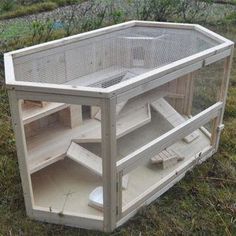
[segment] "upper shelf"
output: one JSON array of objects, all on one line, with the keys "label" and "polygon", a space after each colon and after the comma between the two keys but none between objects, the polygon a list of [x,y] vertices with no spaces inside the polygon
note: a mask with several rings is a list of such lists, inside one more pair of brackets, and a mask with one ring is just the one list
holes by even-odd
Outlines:
[{"label": "upper shelf", "polygon": [[22,110],[22,114],[23,124],[27,124],[31,122],[39,119],[49,115],[53,113],[61,110],[69,106],[68,104],[61,103],[57,103],[47,102],[43,107],[33,106],[24,106]]}]

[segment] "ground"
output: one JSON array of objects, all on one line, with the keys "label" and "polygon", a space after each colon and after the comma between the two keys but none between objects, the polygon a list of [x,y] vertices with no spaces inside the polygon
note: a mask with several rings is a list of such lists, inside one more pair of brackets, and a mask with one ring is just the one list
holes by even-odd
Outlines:
[{"label": "ground", "polygon": [[[235,52],[233,63],[228,96],[224,120],[225,128],[222,134],[219,150],[213,157],[190,172],[176,185],[149,206],[145,207],[127,223],[115,231],[110,235],[131,235],[135,236],[154,235],[236,235],[236,54]],[[16,155],[14,136],[11,127],[8,100],[4,86],[0,90],[0,235],[82,235],[107,235],[103,233],[38,222],[30,219],[26,216],[25,211],[21,184]],[[221,29],[223,28],[214,28],[214,29],[232,40],[236,41],[236,31],[234,27]]]}]

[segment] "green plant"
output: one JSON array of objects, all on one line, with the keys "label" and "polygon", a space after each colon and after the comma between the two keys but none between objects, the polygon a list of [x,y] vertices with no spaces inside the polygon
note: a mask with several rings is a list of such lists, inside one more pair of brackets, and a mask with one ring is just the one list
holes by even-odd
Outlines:
[{"label": "green plant", "polygon": [[178,3],[177,7],[176,5],[177,10],[177,14],[180,18],[180,21],[189,22],[189,23],[194,22],[206,22],[207,17],[208,15],[208,11],[212,4],[212,0],[199,1],[193,0],[179,0]]},{"label": "green plant", "polygon": [[177,7],[179,3],[179,0],[143,0],[145,1],[134,0],[133,3],[134,7],[136,10],[136,15],[138,19],[145,20],[165,21],[167,21],[169,17],[173,17],[177,12]]},{"label": "green plant", "polygon": [[16,9],[17,10],[7,12],[1,15],[0,16],[0,20],[3,19],[8,19],[23,16],[32,14],[40,12],[48,11],[53,10],[57,8],[57,4],[52,2],[41,2],[43,3],[38,3],[33,5],[27,6],[21,6]]},{"label": "green plant", "polygon": [[228,15],[225,17],[225,19],[227,22],[227,23],[236,25],[236,11],[235,11],[233,12],[232,12]]},{"label": "green plant", "polygon": [[12,10],[15,3],[15,1],[13,0],[2,0],[2,2],[0,4],[0,10],[3,11],[8,11]]},{"label": "green plant", "polygon": [[52,34],[53,30],[53,28],[55,20],[51,19],[40,20],[36,19],[32,22],[31,26],[32,32],[32,41],[36,43],[38,43],[44,41],[48,41],[50,38]]}]

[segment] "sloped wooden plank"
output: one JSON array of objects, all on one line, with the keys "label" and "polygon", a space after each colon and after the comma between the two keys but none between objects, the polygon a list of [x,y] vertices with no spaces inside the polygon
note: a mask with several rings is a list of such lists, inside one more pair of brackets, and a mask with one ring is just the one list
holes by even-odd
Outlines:
[{"label": "sloped wooden plank", "polygon": [[73,160],[92,171],[93,172],[100,176],[102,176],[102,159],[98,156],[84,148],[78,144],[72,142],[66,153],[67,157],[68,157]]},{"label": "sloped wooden plank", "polygon": [[[155,110],[159,113],[174,127],[176,127],[186,121],[185,120],[185,119],[163,98],[160,98],[154,102],[150,103],[154,110]],[[184,136],[184,141],[188,143],[192,142],[194,140],[199,137],[199,134],[195,131],[185,137]]]}]

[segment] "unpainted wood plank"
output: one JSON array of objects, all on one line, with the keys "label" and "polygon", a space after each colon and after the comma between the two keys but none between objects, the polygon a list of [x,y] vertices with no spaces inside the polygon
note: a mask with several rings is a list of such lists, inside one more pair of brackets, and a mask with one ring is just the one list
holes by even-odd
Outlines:
[{"label": "unpainted wood plank", "polygon": [[[127,103],[129,101],[126,101],[122,102],[116,105],[116,115],[119,115],[122,110]],[[99,107],[98,109],[94,109],[93,115],[94,113],[95,115],[93,116],[91,116],[98,120],[101,120],[101,111]]]},{"label": "unpainted wood plank", "polygon": [[78,144],[72,142],[67,151],[66,155],[70,158],[83,166],[87,168],[91,171],[95,173],[100,176],[102,176],[102,159],[93,153],[84,148]]},{"label": "unpainted wood plank", "polygon": [[220,110],[224,104],[222,102],[218,102],[215,104],[186,121],[182,124],[168,131],[157,138],[146,144],[140,148],[132,152],[117,162],[117,171],[123,171],[124,174],[128,173],[142,163],[157,154],[157,150],[162,150],[168,147],[184,137],[191,132],[192,132],[208,122],[212,119],[219,115]]},{"label": "unpainted wood plank", "polygon": [[64,109],[69,106],[69,105],[62,103],[57,103],[45,102],[43,107],[28,105],[27,106],[24,102],[22,105],[22,111],[23,123],[26,124],[27,124],[34,121],[49,115],[53,113],[61,110]]},{"label": "unpainted wood plank", "polygon": [[[158,112],[174,127],[176,127],[181,124],[185,122],[185,119],[169,104],[165,99],[161,98],[156,101],[152,103],[151,104],[152,107]],[[184,141],[186,141],[188,143],[192,142],[194,140],[199,137],[199,135],[195,130],[194,132],[185,137],[184,136]]]},{"label": "unpainted wood plank", "polygon": [[174,165],[179,161],[183,160],[185,158],[180,156],[171,149],[169,147],[168,149],[164,149],[164,150],[153,157],[151,158],[151,162],[160,166],[162,170],[170,167]]},{"label": "unpainted wood plank", "polygon": [[77,126],[82,124],[82,110],[81,105],[70,105],[68,108],[64,109],[59,112],[59,116],[60,122],[61,122],[66,126],[72,128],[73,128]]}]

